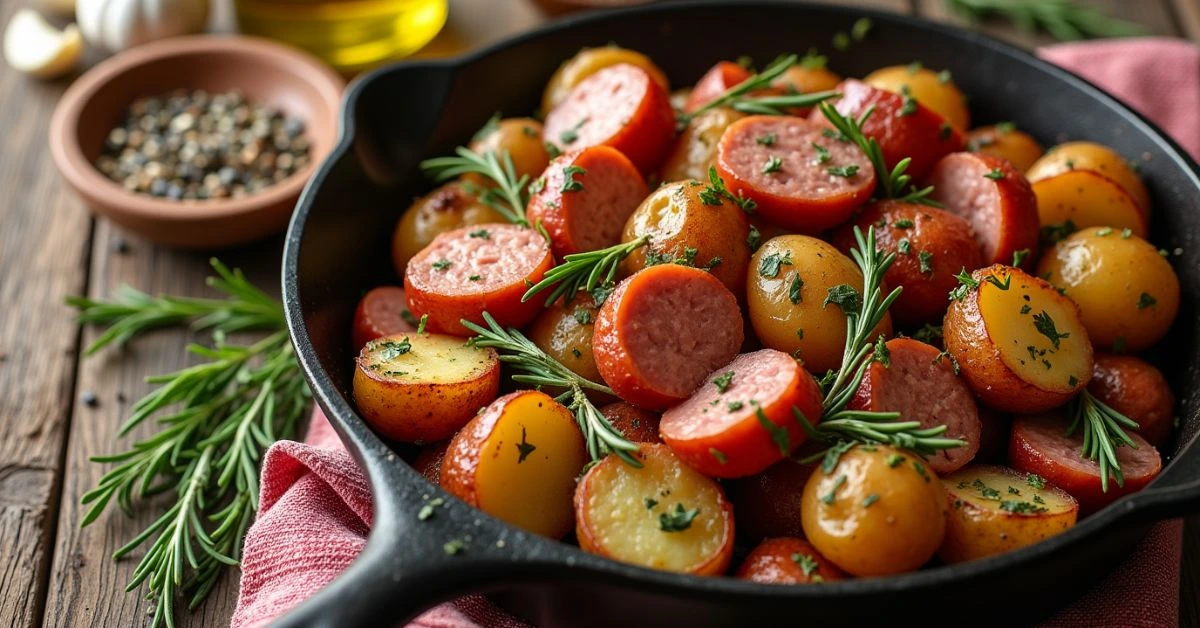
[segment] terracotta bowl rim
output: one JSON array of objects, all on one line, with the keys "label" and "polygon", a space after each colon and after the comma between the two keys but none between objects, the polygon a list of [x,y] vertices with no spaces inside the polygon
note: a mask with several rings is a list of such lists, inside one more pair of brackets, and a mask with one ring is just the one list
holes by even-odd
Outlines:
[{"label": "terracotta bowl rim", "polygon": [[[86,203],[96,211],[165,222],[183,222],[224,218],[263,211],[298,197],[317,166],[336,142],[338,111],[345,82],[341,76],[308,54],[272,41],[256,37],[208,34],[173,38],[141,45],[104,60],[82,75],[67,89],[54,110],[49,129],[49,141],[53,161],[68,183],[86,198],[94,197],[97,201]],[[293,74],[314,88],[321,96],[319,104],[330,110],[334,124],[320,151],[313,142],[308,164],[285,179],[258,192],[241,198],[197,201],[174,201],[131,192],[102,174],[85,155],[77,139],[83,110],[104,86],[116,77],[138,72],[151,63],[166,59],[209,55],[220,52],[269,60],[283,72]],[[188,77],[182,75],[180,88],[188,88]],[[313,129],[309,125],[305,131],[311,135]]]}]

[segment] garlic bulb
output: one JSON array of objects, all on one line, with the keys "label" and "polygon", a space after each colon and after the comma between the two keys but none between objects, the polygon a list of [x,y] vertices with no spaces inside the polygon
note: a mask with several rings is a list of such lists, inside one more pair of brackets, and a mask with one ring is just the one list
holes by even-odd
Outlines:
[{"label": "garlic bulb", "polygon": [[31,9],[21,9],[15,12],[4,32],[3,53],[8,64],[18,71],[41,78],[54,78],[67,73],[75,66],[81,54],[82,39],[76,25],[70,25],[60,31],[50,24],[39,14]]},{"label": "garlic bulb", "polygon": [[207,25],[209,0],[76,0],[76,18],[84,38],[93,46],[115,53],[143,43],[169,37],[202,32]]}]

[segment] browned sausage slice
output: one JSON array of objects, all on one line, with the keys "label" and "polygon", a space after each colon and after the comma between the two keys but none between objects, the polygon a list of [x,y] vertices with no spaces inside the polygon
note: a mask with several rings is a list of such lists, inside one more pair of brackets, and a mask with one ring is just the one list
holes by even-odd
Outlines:
[{"label": "browned sausage slice", "polygon": [[356,350],[360,350],[367,342],[389,335],[412,331],[416,328],[404,318],[413,316],[407,310],[407,299],[402,288],[395,286],[381,286],[371,290],[364,295],[355,311],[352,341]]},{"label": "browned sausage slice", "polygon": [[983,264],[999,264],[1012,265],[1015,251],[1035,252],[1038,242],[1039,221],[1036,198],[1028,181],[1010,162],[1002,158],[978,153],[959,152],[948,155],[937,162],[927,182],[934,186],[933,198],[945,205],[946,209],[961,216],[971,222],[982,252]]},{"label": "browned sausage slice", "polygon": [[899,412],[903,421],[920,421],[923,428],[947,425],[944,437],[960,439],[966,442],[966,446],[941,451],[929,458],[929,465],[939,474],[952,472],[971,462],[979,448],[981,424],[974,399],[970,391],[957,375],[950,358],[942,354],[933,346],[908,338],[896,338],[885,343],[889,354],[888,363],[874,362],[868,368],[849,407],[868,411]]}]

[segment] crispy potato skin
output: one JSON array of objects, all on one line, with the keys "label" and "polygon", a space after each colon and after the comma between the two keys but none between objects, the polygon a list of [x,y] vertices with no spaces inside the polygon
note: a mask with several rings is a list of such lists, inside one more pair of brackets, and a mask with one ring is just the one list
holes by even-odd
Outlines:
[{"label": "crispy potato skin", "polygon": [[[980,400],[998,410],[1019,413],[1035,413],[1063,405],[1090,381],[1092,350],[1086,332],[1078,318],[1078,308],[1061,295],[1049,284],[1018,269],[1000,265],[994,265],[971,273],[981,288],[969,290],[964,299],[952,301],[943,323],[944,346],[959,364],[962,377]],[[988,322],[982,314],[979,301],[982,290],[999,289],[986,281],[991,276],[1011,278],[1013,288],[1027,284],[1038,299],[1051,299],[1062,303],[1065,310],[1075,312],[1075,320],[1057,320],[1057,330],[1072,334],[1079,351],[1086,352],[1087,372],[1077,376],[1075,385],[1058,389],[1046,389],[1024,380],[1006,364],[999,345],[1012,339],[992,337]],[[1039,310],[1035,305],[1030,314]],[[1011,316],[1020,316],[1014,311]]]},{"label": "crispy potato skin", "polygon": [[667,77],[648,57],[636,51],[612,46],[592,48],[585,48],[562,64],[547,83],[543,95],[541,108],[543,113],[547,113],[564,100],[571,89],[590,76],[603,68],[622,63],[635,65],[648,72],[652,79],[666,90],[670,89]]},{"label": "crispy potato skin", "polygon": [[[574,525],[572,503],[575,477],[587,459],[585,442],[570,411],[540,391],[522,390],[497,398],[453,437],[443,459],[440,475],[441,487],[469,504],[525,530],[552,538],[562,538]],[[520,450],[522,443],[533,447],[528,451]]]},{"label": "crispy potato skin", "polygon": [[970,119],[964,96],[951,80],[943,80],[939,73],[929,68],[898,65],[878,69],[866,76],[863,81],[871,86],[899,94],[906,90],[918,102],[944,118],[951,126],[960,131],[965,131],[969,126]]},{"label": "crispy potato skin", "polygon": [[823,555],[846,572],[858,576],[882,576],[913,571],[925,564],[934,554],[943,541],[947,503],[942,486],[934,472],[912,456],[887,446],[873,446],[867,449],[859,446],[843,454],[835,467],[828,473],[820,469],[813,473],[804,489],[802,512],[803,527],[808,541]]},{"label": "crispy potato skin", "polygon": [[966,136],[967,150],[998,157],[1008,160],[1021,172],[1026,172],[1043,154],[1043,149],[1032,136],[1020,130],[1001,128],[994,126],[985,126],[970,130]]},{"label": "crispy potato skin", "polygon": [[460,182],[450,182],[415,200],[405,212],[393,233],[392,248],[392,259],[397,275],[403,277],[409,260],[430,243],[438,235],[464,226],[507,222],[498,211],[478,201],[475,197],[464,190]]},{"label": "crispy potato skin", "polygon": [[[608,456],[592,467],[580,481],[575,494],[576,531],[580,547],[585,551],[616,560],[664,570],[711,576],[724,574],[732,556],[734,541],[733,510],[719,484],[682,464],[665,444],[643,444],[636,455],[645,465],[638,469],[624,463],[615,456]],[[612,536],[599,519],[617,504],[628,517],[645,516],[645,522],[631,524],[635,528],[624,531],[638,536],[641,541],[637,551],[620,551],[614,543],[628,542],[627,535]],[[699,508],[700,512],[687,529],[679,532],[665,532],[660,529],[659,515],[670,511],[681,500],[688,500],[686,508]],[[711,548],[683,564],[677,559],[705,544]],[[643,501],[647,496],[659,500],[652,508],[647,508]]]},{"label": "crispy potato skin", "polygon": [[1038,274],[1056,286],[1065,289],[1067,296],[1079,305],[1082,319],[1091,340],[1098,348],[1109,349],[1123,346],[1125,350],[1135,352],[1148,348],[1166,335],[1178,312],[1180,297],[1180,285],[1172,265],[1157,252],[1157,248],[1135,235],[1125,237],[1119,230],[1103,228],[1087,228],[1074,233],[1045,254],[1038,264]]},{"label": "crispy potato skin", "polygon": [[[506,150],[512,160],[516,177],[527,176],[532,180],[541,174],[547,167],[550,159],[543,140],[543,127],[541,123],[531,118],[510,118],[500,120],[494,130],[484,136],[472,141],[469,146],[470,150],[480,155],[490,152],[496,154],[499,159]],[[483,188],[496,186],[493,181],[476,173],[466,173],[461,179]]]},{"label": "crispy potato skin", "polygon": [[[548,355],[582,377],[595,382],[603,382],[595,363],[592,340],[594,325],[600,311],[591,295],[581,291],[568,303],[558,300],[535,319],[528,330],[527,337]],[[538,294],[533,300],[545,298]]]},{"label": "crispy potato skin", "polygon": [[1124,158],[1106,146],[1092,142],[1067,142],[1053,147],[1041,158],[1029,168],[1027,174],[1030,181],[1036,181],[1052,177],[1073,170],[1093,171],[1112,180],[1129,194],[1145,215],[1149,215],[1150,205],[1148,192],[1140,178]]},{"label": "crispy potato skin", "polygon": [[1143,211],[1132,197],[1114,181],[1096,172],[1087,170],[1071,170],[1032,182],[1032,188],[1036,197],[1039,222],[1042,228],[1061,227],[1069,222],[1075,228],[1098,227],[1109,227],[1119,230],[1129,227],[1138,237],[1147,237],[1149,223],[1148,214]]},{"label": "crispy potato skin", "polygon": [[804,537],[801,521],[802,502],[804,487],[816,468],[816,464],[801,464],[791,459],[784,459],[758,474],[736,480],[728,484],[730,497],[735,507],[739,534],[745,538],[756,540],[774,537]]},{"label": "crispy potato skin", "polygon": [[1161,371],[1141,358],[1126,355],[1096,354],[1093,368],[1093,378],[1087,389],[1099,400],[1139,424],[1138,432],[1155,447],[1160,447],[1170,436],[1173,431],[1175,401],[1173,393]]},{"label": "crispy potato skin", "polygon": [[[949,504],[945,538],[937,554],[946,563],[958,563],[1004,553],[1028,546],[1065,531],[1076,523],[1079,507],[1075,499],[1057,487],[1043,483],[1040,490],[1022,474],[1005,467],[980,465],[965,468],[942,479]],[[1032,512],[1024,513],[1006,511],[1000,507],[1006,501],[1015,504],[1023,504]],[[980,495],[986,490],[998,491],[994,507]]]},{"label": "crispy potato skin", "polygon": [[725,129],[746,115],[729,108],[720,107],[705,112],[692,119],[677,139],[673,149],[662,166],[661,179],[666,182],[694,179],[707,182],[709,169],[715,163],[719,141]]},{"label": "crispy potato skin", "polygon": [[[382,343],[407,339],[412,343],[413,351],[421,351],[430,335],[398,334],[367,343],[358,356],[352,386],[356,405],[368,423],[386,437],[394,440],[431,442],[448,438],[475,415],[475,411],[495,399],[499,387],[500,363],[494,350],[462,347],[463,352],[479,352],[485,365],[465,375],[470,379],[446,382],[407,381],[402,377],[392,375],[385,369],[372,368],[371,355]],[[461,339],[454,338],[453,343],[461,345]]]},{"label": "crispy potato skin", "polygon": [[[799,93],[810,93],[834,90],[843,79],[837,74],[822,66],[807,66],[803,64],[797,64],[790,67],[772,82],[772,87],[789,91],[793,90]],[[795,112],[795,115],[806,116],[810,108]]]},{"label": "crispy potato skin", "polygon": [[[765,540],[753,549],[736,572],[737,578],[765,584],[806,584],[842,580],[848,577],[842,570],[819,554],[810,544],[800,538],[771,538]],[[792,557],[811,560],[815,567],[808,567],[808,573],[803,565]]]}]

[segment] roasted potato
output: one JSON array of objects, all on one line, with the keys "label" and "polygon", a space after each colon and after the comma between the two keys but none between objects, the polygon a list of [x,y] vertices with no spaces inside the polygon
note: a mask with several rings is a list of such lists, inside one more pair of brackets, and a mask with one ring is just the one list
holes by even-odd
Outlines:
[{"label": "roasted potato", "polygon": [[833,90],[842,82],[842,77],[829,70],[826,66],[824,57],[817,55],[811,55],[801,58],[800,62],[786,69],[782,74],[772,81],[772,86],[787,91],[793,91],[801,94]]},{"label": "roasted potato", "polygon": [[658,413],[638,407],[623,401],[618,401],[599,408],[600,412],[608,421],[616,429],[628,440],[635,442],[662,443],[658,428],[660,417]]},{"label": "roasted potato", "polygon": [[[527,337],[548,355],[582,377],[595,382],[603,381],[596,367],[592,346],[592,336],[594,325],[599,309],[591,295],[581,291],[566,304],[560,298],[535,319],[528,330]],[[540,295],[534,298],[544,298]]]},{"label": "roasted potato", "polygon": [[461,338],[446,335],[413,333],[387,336],[368,342],[358,354],[352,386],[353,395],[359,411],[370,425],[386,437],[394,440],[431,442],[448,438],[471,419],[479,409],[497,397],[501,365],[495,350],[466,345]]},{"label": "roasted potato", "polygon": [[734,539],[733,511],[719,484],[683,464],[665,444],[643,444],[636,456],[644,466],[637,468],[609,455],[590,469],[580,481],[575,496],[576,531],[580,547],[588,552],[621,561],[663,570],[703,575],[724,574],[732,555]]},{"label": "roasted potato", "polygon": [[1149,347],[1165,335],[1178,313],[1180,294],[1179,281],[1171,265],[1151,244],[1131,233],[1107,227],[1084,229],[1061,241],[1041,258],[1036,272],[1055,286],[1064,289],[1067,296],[1079,306],[1082,321],[1093,344],[1099,348],[1136,352]]},{"label": "roasted potato", "polygon": [[1006,467],[985,465],[964,468],[942,479],[949,505],[945,537],[938,551],[939,558],[948,563],[957,563],[1009,552],[1038,542],[1067,530],[1075,524],[1079,508],[1077,501],[1064,491],[1047,483],[1039,476],[1020,473]]},{"label": "roasted potato", "polygon": [[694,117],[676,140],[674,147],[661,168],[661,180],[668,182],[693,179],[707,182],[709,169],[713,164],[716,158],[718,144],[722,134],[728,126],[746,115],[729,108],[715,108]]},{"label": "roasted potato", "polygon": [[936,552],[943,539],[947,506],[942,486],[934,472],[914,456],[890,447],[878,445],[859,445],[844,453],[831,468],[824,467],[813,473],[804,489],[802,512],[803,529],[808,540],[819,552],[843,570],[857,576],[879,576],[913,571],[925,564]]},{"label": "roasted potato", "polygon": [[1112,180],[1089,170],[1069,171],[1033,182],[1031,186],[1037,199],[1039,221],[1044,240],[1053,241],[1078,229],[1089,227],[1109,227],[1119,230],[1127,228],[1140,237],[1145,237],[1148,231],[1147,216],[1130,196]]},{"label": "roasted potato", "polygon": [[1148,215],[1150,208],[1150,202],[1148,192],[1140,178],[1126,160],[1108,147],[1092,142],[1067,142],[1053,147],[1027,171],[1027,177],[1032,183],[1071,171],[1093,171],[1113,181],[1130,195],[1139,208]]},{"label": "roasted potato", "polygon": [[822,556],[807,542],[800,538],[768,538],[753,549],[736,572],[737,578],[765,584],[813,584],[830,581],[843,580],[848,576],[830,561]]},{"label": "roasted potato", "polygon": [[443,488],[473,506],[522,529],[556,539],[566,535],[574,524],[572,503],[575,479],[587,460],[586,445],[574,418],[569,410],[541,391],[522,390],[498,398],[455,435],[443,459],[440,478]]},{"label": "roasted potato", "polygon": [[417,456],[413,461],[411,466],[432,483],[440,485],[441,468],[450,440],[428,444],[422,447]]},{"label": "roasted potato", "polygon": [[397,274],[403,277],[409,260],[432,242],[434,238],[442,233],[470,225],[508,222],[498,211],[482,203],[472,194],[466,193],[461,182],[451,182],[437,188],[428,194],[416,200],[405,212],[394,231],[392,243],[392,259]]},{"label": "roasted potato", "polygon": [[963,378],[979,399],[999,410],[1020,413],[1040,412],[1064,404],[1089,382],[1092,368],[1092,346],[1076,305],[1047,282],[1012,267],[995,265],[973,272],[970,280],[954,293],[943,324],[944,346],[960,367]]},{"label": "roasted potato", "polygon": [[646,267],[663,263],[680,263],[707,270],[737,296],[744,293],[747,267],[751,255],[748,243],[749,225],[744,212],[731,201],[722,198],[719,205],[704,204],[699,195],[708,185],[692,180],[662,186],[643,201],[626,222],[622,242],[630,242],[644,235],[650,236],[647,245],[634,251],[622,263],[623,273],[630,275]]},{"label": "roasted potato", "polygon": [[[543,137],[543,127],[541,123],[530,118],[510,118],[498,120],[485,126],[469,144],[469,149],[476,154],[483,155],[491,151],[499,157],[506,151],[513,163],[516,177],[527,176],[532,180],[541,175],[548,165],[550,160]],[[468,173],[463,175],[462,179],[480,187],[494,187],[495,182],[476,173]]]},{"label": "roasted potato", "polygon": [[1151,364],[1135,356],[1104,354],[1097,354],[1094,360],[1093,377],[1087,388],[1098,400],[1139,424],[1137,431],[1154,446],[1161,447],[1174,431],[1175,403],[1174,395],[1162,372]]},{"label": "roasted potato", "polygon": [[541,113],[546,114],[566,98],[567,94],[577,85],[585,79],[603,68],[622,63],[635,65],[647,71],[654,81],[669,91],[669,83],[665,74],[647,57],[639,52],[615,46],[585,48],[560,65],[545,87],[541,104]]},{"label": "roasted potato", "polygon": [[[846,318],[839,306],[826,301],[830,289],[845,284],[861,293],[863,280],[861,273],[853,261],[830,244],[817,238],[801,235],[784,235],[764,242],[751,259],[747,273],[747,299],[750,322],[759,340],[767,347],[789,353],[803,360],[805,366],[810,372],[819,373],[840,367],[845,343]],[[891,317],[887,314],[875,331],[886,336],[891,334]]]},{"label": "roasted potato", "polygon": [[968,132],[966,136],[966,146],[969,151],[992,155],[1006,159],[1022,172],[1027,171],[1044,153],[1042,147],[1032,136],[1015,128],[1012,123],[1001,123],[991,126],[979,127]]},{"label": "roasted potato", "polygon": [[876,88],[908,96],[944,118],[951,126],[960,131],[965,132],[969,126],[969,113],[964,95],[955,85],[948,71],[936,71],[922,67],[918,62],[906,66],[900,65],[881,68],[867,75],[862,81]]}]

